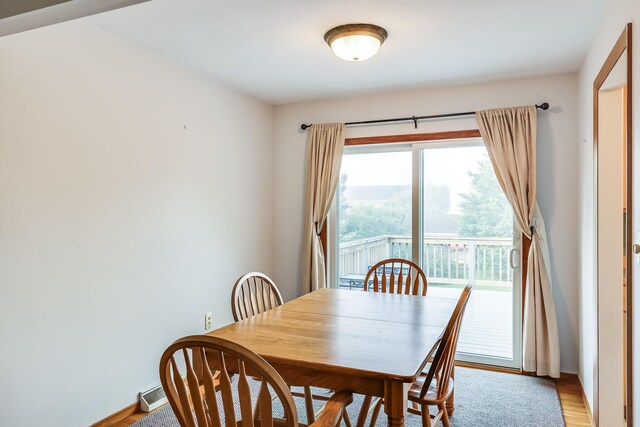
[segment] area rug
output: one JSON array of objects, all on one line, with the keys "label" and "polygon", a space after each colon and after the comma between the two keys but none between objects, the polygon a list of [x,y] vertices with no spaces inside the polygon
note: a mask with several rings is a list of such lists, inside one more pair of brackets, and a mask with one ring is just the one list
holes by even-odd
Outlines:
[{"label": "area rug", "polygon": [[[555,382],[549,379],[463,368],[456,368],[455,414],[451,417],[451,427],[493,426],[516,427],[532,426],[543,427],[561,427],[565,425]],[[165,406],[132,425],[132,427],[180,427],[169,405]],[[355,394],[353,403],[347,408],[351,419],[355,424],[362,401],[362,396]],[[408,413],[405,419],[405,425],[411,427],[422,426],[420,417]],[[300,422],[306,422],[303,398],[295,398]],[[387,426],[386,416],[381,412],[375,427]],[[274,406],[274,416],[278,416],[282,411],[277,402]],[[324,402],[317,401],[318,410]]]}]

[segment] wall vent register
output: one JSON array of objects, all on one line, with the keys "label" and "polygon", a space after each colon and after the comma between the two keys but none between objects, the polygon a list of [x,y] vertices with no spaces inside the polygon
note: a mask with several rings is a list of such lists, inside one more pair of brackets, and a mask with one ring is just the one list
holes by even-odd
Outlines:
[{"label": "wall vent register", "polygon": [[139,394],[140,406],[140,410],[144,412],[150,412],[163,405],[168,401],[165,393],[161,385],[155,387]]}]

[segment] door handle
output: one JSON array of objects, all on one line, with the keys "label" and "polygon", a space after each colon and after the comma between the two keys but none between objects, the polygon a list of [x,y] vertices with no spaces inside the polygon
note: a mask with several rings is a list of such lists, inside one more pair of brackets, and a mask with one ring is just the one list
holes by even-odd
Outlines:
[{"label": "door handle", "polygon": [[[518,249],[514,248],[510,251],[509,255],[509,259],[510,267],[515,270],[515,269],[519,268],[520,264],[520,255],[519,257],[520,252]],[[513,256],[516,255],[515,257]]]},{"label": "door handle", "polygon": [[634,254],[640,254],[640,244],[638,243],[636,243],[632,245],[632,250]]}]

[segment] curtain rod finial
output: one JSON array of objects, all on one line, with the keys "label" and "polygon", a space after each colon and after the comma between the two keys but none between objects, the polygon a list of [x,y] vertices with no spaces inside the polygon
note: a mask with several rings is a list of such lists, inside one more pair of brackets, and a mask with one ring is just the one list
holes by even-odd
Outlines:
[{"label": "curtain rod finial", "polygon": [[312,126],[313,125],[302,124],[300,127],[303,131],[306,130]]},{"label": "curtain rod finial", "polygon": [[545,102],[539,105],[536,105],[536,107],[541,109],[544,110],[548,110],[550,107],[549,103]]}]

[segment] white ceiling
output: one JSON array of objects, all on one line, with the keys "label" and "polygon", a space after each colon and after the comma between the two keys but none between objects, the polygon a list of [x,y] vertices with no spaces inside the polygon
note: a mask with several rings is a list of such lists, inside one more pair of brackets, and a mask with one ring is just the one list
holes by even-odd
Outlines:
[{"label": "white ceiling", "polygon": [[[86,18],[83,21],[181,64],[211,76],[247,93],[274,104],[321,98],[433,86],[469,83],[507,78],[577,71],[600,22],[607,0],[341,0],[154,0],[149,2]],[[323,40],[324,33],[334,26],[354,22],[374,23],[387,29],[390,35],[376,57],[356,64],[336,58]]]}]

